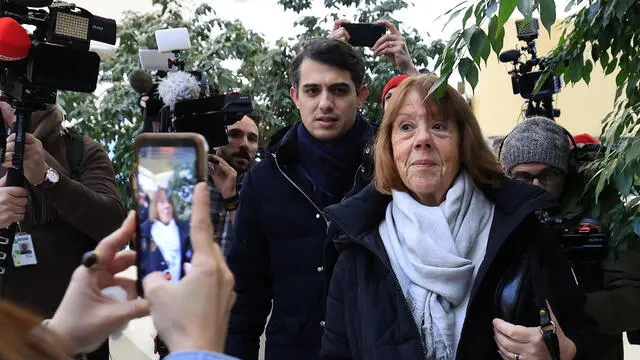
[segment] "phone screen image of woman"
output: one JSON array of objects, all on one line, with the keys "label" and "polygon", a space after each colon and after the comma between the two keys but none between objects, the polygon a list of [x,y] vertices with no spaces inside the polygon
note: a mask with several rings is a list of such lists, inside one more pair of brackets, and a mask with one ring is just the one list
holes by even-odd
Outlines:
[{"label": "phone screen image of woman", "polygon": [[180,280],[184,274],[184,263],[191,261],[192,251],[190,240],[190,222],[192,207],[192,194],[197,182],[196,169],[196,148],[187,146],[144,146],[139,148],[137,176],[138,188],[138,237],[138,275],[140,279],[153,272],[161,272],[166,279],[175,282]]}]

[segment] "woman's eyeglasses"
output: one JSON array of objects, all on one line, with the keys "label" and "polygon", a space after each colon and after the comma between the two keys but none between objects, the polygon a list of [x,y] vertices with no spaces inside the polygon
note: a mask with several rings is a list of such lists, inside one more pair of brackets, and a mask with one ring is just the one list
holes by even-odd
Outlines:
[{"label": "woman's eyeglasses", "polygon": [[522,171],[518,171],[511,174],[511,177],[514,179],[525,183],[532,184],[535,179],[538,179],[541,184],[548,185],[553,184],[559,180],[562,175],[561,171],[551,168],[546,168],[537,174],[532,174],[528,172]]}]

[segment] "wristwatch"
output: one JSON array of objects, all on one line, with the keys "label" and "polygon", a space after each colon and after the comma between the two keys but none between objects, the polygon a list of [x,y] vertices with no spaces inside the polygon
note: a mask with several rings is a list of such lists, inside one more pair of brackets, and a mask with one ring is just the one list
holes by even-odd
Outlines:
[{"label": "wristwatch", "polygon": [[225,209],[228,211],[232,211],[237,209],[239,205],[239,195],[236,193],[237,194],[228,199],[223,199],[225,205]]},{"label": "wristwatch", "polygon": [[59,182],[60,178],[58,173],[55,169],[51,168],[49,168],[45,173],[45,177],[42,183],[35,185],[36,187],[41,188],[49,188],[55,185]]}]

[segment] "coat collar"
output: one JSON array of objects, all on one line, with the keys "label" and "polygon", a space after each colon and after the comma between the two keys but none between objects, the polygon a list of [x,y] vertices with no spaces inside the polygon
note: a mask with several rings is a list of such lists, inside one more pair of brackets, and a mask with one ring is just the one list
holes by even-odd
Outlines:
[{"label": "coat collar", "polygon": [[[298,121],[293,124],[278,131],[272,136],[266,148],[267,153],[276,155],[279,160],[286,164],[295,164],[298,158],[297,143],[297,130],[299,126],[303,126],[302,121]],[[356,116],[358,120],[364,121],[365,125],[362,132],[359,137],[359,148],[366,152],[370,151],[377,128],[377,125],[369,123],[359,112]]]},{"label": "coat collar", "polygon": [[[384,253],[384,249],[380,247],[381,243],[376,241],[374,236],[366,236],[375,231],[385,215],[387,206],[391,200],[391,196],[379,193],[373,185],[368,185],[358,194],[338,204],[332,205],[325,209],[325,213],[332,223],[332,227],[337,227],[339,231],[329,232],[348,235],[335,242],[342,243],[355,242],[365,246],[370,249]],[[515,229],[526,216],[537,210],[546,209],[556,206],[555,202],[544,190],[534,186],[521,183],[504,177],[497,186],[488,185],[482,187],[482,191],[496,206],[496,212],[492,226],[491,238],[499,238],[503,240]]]}]

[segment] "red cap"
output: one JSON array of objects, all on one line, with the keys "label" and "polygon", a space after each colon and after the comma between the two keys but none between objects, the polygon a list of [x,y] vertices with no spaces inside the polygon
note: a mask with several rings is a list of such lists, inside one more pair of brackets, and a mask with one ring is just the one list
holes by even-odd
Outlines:
[{"label": "red cap", "polygon": [[382,93],[382,102],[383,108],[385,105],[385,97],[388,92],[389,91],[394,88],[398,86],[402,81],[408,77],[408,75],[398,75],[394,77],[384,86]]},{"label": "red cap", "polygon": [[9,17],[2,17],[0,20],[0,61],[14,61],[22,59],[28,55],[31,45],[31,40],[26,30],[15,20]]},{"label": "red cap", "polygon": [[600,141],[591,135],[587,133],[583,133],[585,134],[579,134],[574,136],[574,140],[575,140],[577,144],[600,144]]}]

